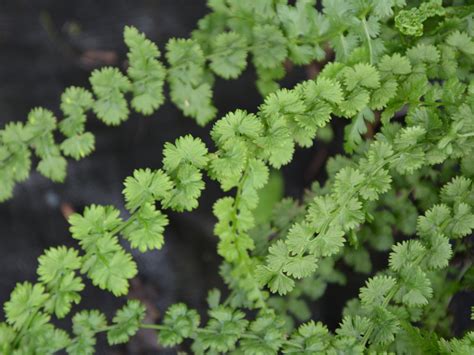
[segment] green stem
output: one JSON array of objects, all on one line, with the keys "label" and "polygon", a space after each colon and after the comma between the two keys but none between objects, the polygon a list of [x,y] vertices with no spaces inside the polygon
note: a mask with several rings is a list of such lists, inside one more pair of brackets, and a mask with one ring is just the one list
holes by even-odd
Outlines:
[{"label": "green stem", "polygon": [[[241,203],[243,186],[247,178],[249,163],[247,159],[242,176],[238,184],[237,189],[234,205],[233,215],[232,222],[232,234],[236,240],[240,233],[237,224],[239,215],[240,203]],[[255,286],[258,291],[259,304],[262,308],[266,308],[265,298],[262,293],[258,285],[253,277],[253,271],[252,266],[250,263],[250,255],[246,252],[238,249],[239,260],[238,258],[237,263],[240,266],[244,266],[247,271],[248,275],[252,275],[252,279],[256,286]]]},{"label": "green stem", "polygon": [[26,335],[31,324],[38,313],[39,311],[39,307],[38,309],[29,315],[27,322],[26,322],[24,328],[23,326],[19,333],[17,333],[13,341],[13,349],[16,349],[24,335]]},{"label": "green stem", "polygon": [[369,52],[369,58],[370,64],[373,64],[373,51],[370,34],[369,35],[367,23],[365,17],[362,20],[362,22],[366,38],[368,46]]},{"label": "green stem", "polygon": [[113,235],[115,235],[121,232],[126,228],[132,224],[133,222],[137,220],[137,213],[139,209],[137,211],[133,212],[129,218],[125,221],[120,224],[112,230],[109,232]]},{"label": "green stem", "polygon": [[[169,327],[157,324],[142,324],[141,323],[140,328],[145,329],[151,329],[160,331],[161,330],[166,329]],[[216,334],[214,335],[222,334],[222,332],[215,330],[203,328],[199,328],[195,330],[196,334]],[[262,340],[263,342],[263,339],[257,335],[247,332],[243,332],[245,333],[239,334],[239,338],[241,339],[245,339]],[[283,343],[289,345],[296,347],[301,349],[302,348],[300,344],[288,340],[284,340]],[[233,332],[232,335],[234,334]]]},{"label": "green stem", "polygon": [[[399,290],[400,288],[399,286],[396,282],[395,285],[390,289],[381,306],[381,307],[385,309],[389,304],[390,302]],[[362,340],[362,344],[365,349],[367,343],[375,328],[374,324],[372,323],[369,327]],[[418,266],[423,260],[425,255],[422,254],[417,258],[414,260],[412,265],[410,266]]]}]

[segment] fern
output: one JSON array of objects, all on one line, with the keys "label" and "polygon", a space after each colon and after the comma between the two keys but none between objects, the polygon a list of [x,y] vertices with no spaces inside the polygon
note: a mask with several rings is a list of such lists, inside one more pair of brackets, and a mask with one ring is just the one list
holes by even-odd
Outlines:
[{"label": "fern", "polygon": [[[341,353],[471,353],[474,349],[472,332],[453,338],[447,308],[453,295],[467,285],[472,268],[472,241],[468,240],[474,229],[474,179],[472,155],[474,148],[474,110],[472,6],[462,1],[444,5],[439,1],[322,1],[322,11],[316,10],[316,0],[297,0],[293,6],[282,0],[239,1],[209,0],[211,10],[188,39],[170,39],[166,47],[166,64],[162,64],[158,47],[132,26],[124,28],[129,63],[126,74],[117,68],[100,68],[91,74],[91,89],[68,87],[60,99],[64,119],[58,122],[50,110],[33,108],[26,123],[9,123],[0,133],[0,199],[10,198],[15,184],[28,178],[33,151],[39,159],[38,170],[53,181],[64,181],[67,163],[64,156],[80,159],[92,152],[95,143],[93,133],[85,131],[85,121],[92,110],[107,125],[117,125],[128,118],[130,109],[149,116],[164,103],[164,83],[168,82],[171,99],[184,113],[203,125],[214,119],[217,111],[212,102],[213,78],[236,79],[252,61],[257,74],[256,86],[266,98],[255,113],[239,110],[227,113],[209,129],[213,144],[206,145],[200,138],[185,135],[165,144],[161,169],[138,168],[124,182],[125,217],[113,206],[91,205],[69,218],[70,232],[77,245],[51,247],[39,259],[37,282],[18,283],[4,307],[5,321],[0,324],[0,351],[5,354],[52,353],[65,349],[70,354],[93,354],[97,335],[106,332],[109,345],[126,343],[140,329],[155,329],[159,344],[170,348],[186,342],[194,353],[296,354]],[[208,176],[228,194],[214,203],[215,234],[218,238],[217,252],[222,258],[221,274],[230,292],[225,300],[217,289],[209,292],[207,318],[180,302],[169,307],[160,324],[145,323],[146,308],[138,300],[130,300],[109,320],[99,310],[84,310],[71,314],[80,300],[86,277],[96,286],[117,296],[127,296],[130,280],[138,274],[138,266],[123,242],[142,252],[163,248],[168,220],[165,209],[179,212],[196,210]],[[316,182],[299,202],[286,198],[276,204],[269,187],[275,171],[290,163],[297,147],[311,147],[316,139],[327,136],[333,116],[349,120],[344,131],[344,156],[331,157],[326,166],[328,180],[322,185]],[[322,296],[329,283],[346,284],[347,277],[339,268],[342,263],[361,274],[373,274],[360,289],[359,298],[348,301],[335,333],[311,317],[310,303]],[[285,76],[285,62],[304,66],[316,60],[323,68],[314,79],[301,82],[291,89],[279,88],[278,80]],[[371,251],[389,251],[386,269],[372,270]],[[57,329],[56,320],[71,315],[72,332]],[[258,214],[261,200],[273,200],[272,213]],[[56,128],[66,137],[57,144]]]}]

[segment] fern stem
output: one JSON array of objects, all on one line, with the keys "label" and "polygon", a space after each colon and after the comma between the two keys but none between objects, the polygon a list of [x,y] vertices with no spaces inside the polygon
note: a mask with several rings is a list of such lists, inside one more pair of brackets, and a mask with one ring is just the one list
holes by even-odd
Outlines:
[{"label": "fern stem", "polygon": [[[233,236],[237,239],[239,234],[239,231],[237,227],[238,215],[238,211],[240,206],[242,195],[243,186],[248,175],[249,163],[247,159],[242,175],[238,185],[235,199],[232,223],[232,232]],[[258,304],[261,308],[265,309],[267,306],[266,302],[261,290],[258,285],[253,275],[252,265],[250,263],[250,258],[249,254],[242,251],[238,249],[239,258],[238,263],[240,265],[244,265],[247,270],[248,275],[252,275],[252,279],[258,292],[258,296],[259,300]]]},{"label": "fern stem", "polygon": [[[389,291],[383,302],[381,306],[383,309],[387,308],[390,302],[399,290],[400,288],[398,284],[395,284]],[[364,348],[365,348],[368,341],[372,333],[375,329],[375,327],[374,323],[371,323],[369,327],[362,340],[362,344]],[[424,257],[424,255],[420,255],[417,259],[414,260],[413,265],[414,266],[418,266],[422,261]]]},{"label": "fern stem", "polygon": [[369,58],[370,64],[373,64],[373,51],[370,34],[369,33],[367,23],[365,17],[362,20],[363,27],[367,42],[369,51]]}]

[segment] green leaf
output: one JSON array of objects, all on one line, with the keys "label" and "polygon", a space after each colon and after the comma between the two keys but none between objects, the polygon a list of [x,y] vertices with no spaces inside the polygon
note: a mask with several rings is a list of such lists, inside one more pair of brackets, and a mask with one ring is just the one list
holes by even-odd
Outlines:
[{"label": "green leaf", "polygon": [[262,96],[266,96],[276,91],[280,88],[280,85],[277,81],[284,78],[286,73],[285,67],[283,62],[271,68],[266,68],[258,66],[256,68],[258,78],[256,84],[258,90]]},{"label": "green leaf", "polygon": [[48,299],[49,295],[45,293],[45,289],[43,285],[39,284],[32,284],[28,282],[18,283],[12,293],[11,292],[10,300],[4,304],[4,309],[7,322],[12,325],[15,330],[19,330],[23,328],[31,318],[32,314],[35,314],[45,303]]},{"label": "green leaf", "polygon": [[91,310],[89,311],[82,311],[75,314],[72,321],[73,323],[73,333],[77,336],[74,340],[67,348],[68,354],[75,355],[93,354],[96,342],[95,333],[101,331],[107,326],[107,322],[105,316],[100,312],[96,310]]},{"label": "green leaf", "polygon": [[250,323],[249,330],[254,337],[246,337],[241,340],[241,349],[248,354],[273,354],[277,353],[283,343],[284,335],[284,330],[283,328],[284,322],[283,318],[275,317],[272,312],[262,312],[254,321]]},{"label": "green leaf", "polygon": [[370,326],[370,319],[366,317],[357,316],[351,317],[353,316],[346,316],[343,320],[336,332],[339,335],[345,336],[361,340],[366,332],[367,332]]},{"label": "green leaf", "polygon": [[211,44],[212,49],[210,66],[213,71],[220,76],[226,79],[237,78],[245,68],[246,64],[247,50],[247,44],[245,38],[236,32],[227,32],[219,34]]},{"label": "green leaf", "polygon": [[4,128],[3,130],[0,130],[0,136],[2,144],[8,147],[15,148],[19,147],[24,147],[27,141],[32,138],[31,130],[29,128],[29,124],[27,127],[20,122],[9,122]]},{"label": "green leaf", "polygon": [[371,261],[370,256],[367,250],[359,248],[360,249],[353,249],[349,251],[345,251],[344,260],[347,264],[353,268],[355,272],[369,274],[372,269],[372,265]]},{"label": "green leaf", "polygon": [[390,56],[385,54],[381,59],[378,67],[380,71],[397,75],[405,75],[410,74],[411,70],[412,70],[411,65],[408,59],[404,56],[403,56],[398,53],[394,53],[394,54]]},{"label": "green leaf", "polygon": [[268,285],[272,293],[277,293],[281,295],[284,295],[291,291],[295,286],[295,282],[281,271],[276,270],[272,270],[265,266],[261,266],[256,269],[256,277],[260,284],[264,285]]},{"label": "green leaf", "polygon": [[[174,73],[172,73],[169,79],[174,80],[178,79],[182,80],[186,79],[184,76],[186,72],[192,73],[191,82],[199,81],[202,70],[202,66],[204,65],[205,61],[204,55],[199,45],[196,41],[189,39],[181,39],[171,38],[166,46],[167,51],[166,55],[167,59],[171,66],[175,68]],[[177,75],[179,71],[180,75]]]},{"label": "green leaf", "polygon": [[131,87],[130,81],[117,68],[107,67],[101,69],[97,69],[93,71],[90,78],[90,82],[97,99],[94,103],[93,108],[94,111],[103,122],[109,125],[117,125],[128,118],[129,111],[126,99],[125,98],[124,93],[130,91]]},{"label": "green leaf", "polygon": [[338,81],[322,76],[317,76],[316,82],[312,81],[308,81],[307,84],[304,84],[304,89],[306,100],[311,102],[318,98],[321,98],[331,103],[336,104],[340,104],[344,98],[342,89]]},{"label": "green leaf", "polygon": [[286,40],[282,32],[278,27],[271,25],[259,25],[254,27],[253,31],[254,37],[253,50],[254,62],[257,67],[270,68],[275,67],[285,60],[287,55]]},{"label": "green leaf", "polygon": [[399,322],[395,315],[394,315],[384,307],[376,306],[373,313],[371,317],[373,324],[373,331],[370,337],[370,343],[376,344],[385,345],[389,344],[394,341],[395,335],[399,329]]},{"label": "green leaf", "polygon": [[378,199],[380,195],[385,193],[389,190],[391,186],[392,178],[388,170],[384,169],[379,169],[376,173],[372,175],[365,181],[365,185],[361,187],[360,193],[363,198],[370,201],[374,201]]},{"label": "green leaf", "polygon": [[326,326],[319,322],[310,321],[299,326],[298,328],[291,336],[289,344],[284,346],[284,353],[291,353],[297,354],[302,352],[307,353],[323,353],[328,352],[330,348],[331,336]]},{"label": "green leaf", "polygon": [[186,338],[190,337],[196,330],[199,326],[200,320],[199,314],[194,310],[188,309],[186,305],[182,303],[173,304],[166,312],[163,322],[163,329],[159,332],[158,337],[159,343],[165,346],[173,346],[182,342]]},{"label": "green leaf", "polygon": [[344,117],[352,117],[363,110],[369,103],[370,98],[369,94],[366,90],[362,89],[363,90],[355,90],[345,98],[347,99],[341,103],[339,107],[342,112]]},{"label": "green leaf", "polygon": [[5,323],[1,322],[3,323],[0,323],[0,352],[4,354],[7,354],[12,352],[13,343],[16,336],[16,334],[14,330]]},{"label": "green leaf", "polygon": [[163,154],[164,155],[163,162],[164,169],[168,172],[172,172],[179,168],[180,166],[188,164],[200,169],[205,167],[208,161],[208,151],[204,143],[199,138],[195,138],[190,135],[187,135],[176,139],[175,144],[170,143],[166,143]]},{"label": "green leaf", "polygon": [[38,107],[31,110],[28,115],[28,128],[33,136],[40,137],[47,133],[51,132],[56,128],[57,122],[56,118],[51,111],[40,107]]},{"label": "green leaf", "polygon": [[304,222],[302,223],[297,223],[293,224],[288,233],[286,243],[290,252],[294,254],[299,255],[306,251],[312,249],[311,244],[315,243],[313,238],[314,234],[314,230],[308,223]]},{"label": "green leaf", "polygon": [[451,258],[453,253],[451,245],[449,239],[445,237],[437,235],[432,235],[429,242],[430,246],[427,251],[425,256],[425,260],[428,267],[434,269],[439,269],[447,267]]},{"label": "green leaf", "polygon": [[389,103],[391,99],[392,99],[396,96],[398,88],[398,83],[394,79],[390,79],[382,82],[381,87],[377,89],[373,92],[370,100],[369,107],[376,110],[381,110],[386,107]]},{"label": "green leaf", "polygon": [[440,55],[438,49],[433,45],[420,43],[415,47],[408,49],[407,54],[408,57],[413,64],[426,63],[431,64],[438,63],[440,59]]},{"label": "green leaf", "polygon": [[204,126],[215,117],[217,111],[212,102],[212,87],[207,83],[200,84],[199,86],[194,87],[188,83],[184,83],[177,81],[171,87],[171,97],[173,101],[183,112],[187,116],[194,117],[199,125]]},{"label": "green leaf", "polygon": [[471,206],[462,202],[454,206],[453,211],[453,215],[448,228],[448,232],[453,238],[458,238],[466,236],[470,234],[474,228],[474,214],[472,210]]},{"label": "green leaf", "polygon": [[430,298],[431,298],[433,291],[431,287],[431,283],[427,276],[420,267],[414,267],[412,268],[402,269],[400,273],[400,287],[397,293],[397,297],[399,297],[403,303],[410,307],[427,305]]},{"label": "green leaf", "polygon": [[210,155],[209,174],[210,177],[217,180],[221,185],[221,187],[225,192],[238,185],[244,169],[247,157],[247,150],[244,144],[236,142],[233,146],[227,148],[218,156],[214,155]]},{"label": "green leaf", "polygon": [[170,192],[173,188],[173,184],[167,174],[160,170],[152,171],[148,169],[138,169],[134,171],[133,176],[130,176],[125,179],[123,193],[125,197],[127,209],[133,211],[146,204],[153,203],[157,200],[162,200],[169,196]]},{"label": "green leaf", "polygon": [[317,262],[318,260],[316,256],[312,255],[307,255],[303,256],[295,256],[290,258],[283,268],[283,271],[289,275],[297,279],[303,278],[313,274],[317,267]]},{"label": "green leaf", "polygon": [[95,146],[95,138],[93,134],[89,132],[86,132],[78,135],[74,135],[67,139],[62,143],[60,147],[64,154],[78,160],[88,155],[94,150]]},{"label": "green leaf", "polygon": [[372,309],[377,306],[381,306],[384,302],[387,295],[396,285],[396,279],[392,277],[388,276],[376,276],[366,281],[366,286],[361,289],[359,296],[363,305],[368,308]]},{"label": "green leaf", "polygon": [[268,182],[262,189],[258,192],[259,202],[254,212],[255,219],[257,224],[265,223],[270,221],[275,205],[282,199],[283,195],[284,184],[283,177],[281,173],[276,171],[271,171]]},{"label": "green leaf", "polygon": [[221,291],[215,288],[208,291],[207,302],[209,306],[210,309],[213,309],[218,307],[221,299]]},{"label": "green leaf", "polygon": [[131,102],[132,107],[137,111],[149,116],[160,107],[164,102],[164,98],[163,89],[166,71],[163,65],[156,59],[160,57],[158,47],[135,28],[130,26],[126,26],[124,32],[124,38],[125,42],[129,48],[128,56],[129,62],[129,67],[127,73],[131,80],[131,90],[134,96]]},{"label": "green leaf", "polygon": [[124,237],[130,241],[132,248],[138,248],[142,253],[149,250],[160,249],[164,242],[163,234],[165,226],[168,224],[168,218],[151,204],[145,204],[136,212],[134,221],[123,231]]},{"label": "green leaf", "polygon": [[45,305],[45,309],[51,313],[55,313],[58,318],[61,318],[68,314],[73,303],[79,303],[81,298],[79,293],[85,288],[81,278],[76,276],[75,270],[81,269],[82,264],[82,260],[77,251],[71,248],[61,247],[48,249],[39,259],[39,265],[38,270],[39,280],[46,285],[47,289],[51,291],[50,297]]},{"label": "green leaf", "polygon": [[179,168],[174,179],[175,186],[168,197],[163,202],[165,208],[171,208],[176,211],[182,212],[183,211],[190,211],[198,207],[198,200],[205,185],[204,184],[202,174],[197,167],[189,165],[184,165]]},{"label": "green leaf", "polygon": [[196,41],[189,39],[172,39],[166,44],[167,51],[166,56],[171,67],[168,72],[168,80],[170,84],[170,92],[172,101],[182,110],[185,115],[195,118],[198,124],[203,125],[213,119],[216,113],[216,109],[212,103],[212,96],[211,83],[204,70],[205,58],[200,46]]},{"label": "green leaf", "polygon": [[137,275],[137,267],[130,254],[124,251],[122,247],[118,244],[117,238],[106,235],[95,240],[95,242],[86,253],[84,257],[84,264],[81,271],[88,275],[94,285],[102,289],[110,291],[116,296],[125,295],[128,291],[129,285],[128,281]]},{"label": "green leaf", "polygon": [[209,311],[210,320],[206,326],[207,333],[199,333],[198,338],[205,349],[209,349],[213,351],[224,352],[228,352],[234,349],[237,341],[245,329],[248,323],[244,318],[245,314],[239,311],[235,311],[230,308],[219,306],[218,307]]},{"label": "green leaf", "polygon": [[86,111],[92,108],[94,103],[92,95],[89,91],[83,88],[75,87],[68,87],[61,96],[61,109],[66,117],[59,122],[59,128],[64,135],[68,137],[82,134],[84,131],[86,119]]},{"label": "green leaf", "polygon": [[471,37],[467,33],[458,31],[455,31],[449,35],[446,40],[447,44],[458,49],[460,51],[467,55],[471,55],[470,56],[474,55],[474,42]]},{"label": "green leaf", "polygon": [[56,182],[62,182],[65,180],[66,174],[67,160],[58,154],[59,155],[49,155],[42,158],[39,163],[37,167],[38,171],[43,175],[48,178]]},{"label": "green leaf", "polygon": [[447,205],[441,204],[440,205],[436,205],[426,212],[424,216],[420,216],[418,219],[417,228],[417,232],[420,236],[429,238],[433,235],[445,235],[445,229],[451,217],[451,211]]},{"label": "green leaf", "polygon": [[347,90],[351,91],[358,87],[373,89],[380,87],[380,78],[379,73],[375,67],[369,64],[359,63],[352,68],[348,67],[344,72],[344,82],[346,86]]},{"label": "green leaf", "polygon": [[282,127],[285,123],[283,117],[271,123],[264,135],[257,140],[258,144],[263,148],[263,153],[265,158],[273,168],[279,168],[283,165],[287,164],[291,161],[295,147],[294,142],[288,130]]},{"label": "green leaf", "polygon": [[211,135],[215,143],[220,147],[231,149],[237,144],[242,142],[246,144],[252,142],[262,135],[263,131],[263,125],[261,121],[258,117],[243,110],[237,110],[227,114],[215,123],[211,131]]},{"label": "green leaf", "polygon": [[449,203],[464,202],[472,204],[474,196],[474,192],[471,187],[471,180],[463,176],[455,176],[448,184],[444,185],[441,191],[441,200],[445,203]]},{"label": "green leaf", "polygon": [[72,320],[73,322],[73,333],[79,336],[86,333],[92,334],[98,331],[107,326],[107,321],[103,313],[97,310],[85,310],[75,314]]},{"label": "green leaf", "polygon": [[110,231],[119,226],[122,222],[121,218],[119,217],[120,213],[116,208],[109,206],[92,205],[85,208],[83,214],[75,213],[69,217],[70,231],[73,237],[74,238],[79,240],[82,247],[87,250],[94,247],[95,240],[104,235],[108,235]]},{"label": "green leaf", "polygon": [[344,148],[347,152],[351,153],[363,142],[362,136],[367,132],[367,128],[366,121],[372,123],[375,121],[375,117],[373,111],[372,111],[366,107],[361,111],[353,118],[351,123],[345,127],[344,134],[345,140],[344,144]]},{"label": "green leaf", "polygon": [[330,256],[338,253],[344,244],[344,232],[339,228],[335,226],[330,226],[328,229],[318,235],[314,240],[311,246],[312,253],[319,255],[326,256]]},{"label": "green leaf", "polygon": [[419,241],[413,240],[409,240],[397,244],[392,247],[393,251],[390,255],[389,261],[390,267],[393,271],[399,271],[403,269],[411,269],[415,265],[418,260],[423,257],[426,252],[425,248]]},{"label": "green leaf", "polygon": [[320,232],[323,228],[325,226],[330,224],[334,217],[333,213],[335,212],[337,208],[336,201],[329,196],[316,196],[310,204],[307,218],[315,229],[315,231]]},{"label": "green leaf", "polygon": [[124,307],[117,311],[112,321],[113,323],[112,327],[107,332],[107,338],[110,345],[125,343],[137,332],[145,316],[145,308],[138,300],[129,300]]}]

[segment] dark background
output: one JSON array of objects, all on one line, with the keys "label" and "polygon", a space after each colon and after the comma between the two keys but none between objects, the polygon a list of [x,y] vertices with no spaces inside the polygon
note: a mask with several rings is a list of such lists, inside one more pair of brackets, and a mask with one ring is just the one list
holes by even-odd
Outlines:
[{"label": "dark background", "polygon": [[[134,25],[159,45],[161,52],[170,37],[188,37],[199,19],[208,12],[204,1],[169,0],[151,1],[90,0],[72,1],[0,1],[0,127],[11,121],[25,121],[30,109],[39,105],[51,110],[60,118],[59,104],[61,92],[70,85],[89,87],[88,78],[91,70],[108,64],[125,69],[126,49],[122,37],[124,25]],[[152,117],[145,117],[132,113],[128,121],[117,127],[108,127],[89,114],[87,128],[96,135],[96,150],[88,157],[79,161],[68,160],[67,180],[62,184],[53,183],[33,170],[29,180],[17,185],[13,199],[0,204],[0,305],[6,301],[16,282],[28,280],[34,281],[36,277],[37,259],[45,248],[58,245],[75,245],[68,231],[68,224],[65,217],[71,210],[81,212],[84,207],[93,203],[114,205],[125,213],[122,196],[123,180],[137,168],[149,167],[153,169],[161,167],[163,143],[188,133],[201,137],[212,147],[208,134],[209,127],[200,129],[192,119],[184,117],[168,100]],[[131,295],[142,299],[156,312],[151,315],[159,318],[169,304],[181,301],[203,312],[206,306],[205,300],[208,288],[223,287],[217,272],[220,260],[216,253],[216,240],[212,232],[213,225],[212,204],[221,194],[217,184],[209,182],[200,200],[200,207],[192,213],[170,214],[170,223],[165,234],[165,245],[162,250],[143,254],[134,251],[140,273],[132,285]],[[221,115],[238,107],[254,112],[262,101],[254,86],[255,73],[250,68],[236,81],[217,80],[214,99]],[[328,152],[339,148],[320,145],[318,154],[314,149],[298,151],[292,165],[284,169],[286,193],[300,198],[303,191],[318,174]],[[80,307],[101,309],[110,316],[124,301],[93,287],[87,287]],[[157,353],[154,335],[146,334],[132,345],[112,348],[113,353],[138,353],[147,350]],[[289,86],[305,77],[305,70],[292,70],[283,84]],[[101,337],[98,353],[106,353]]]}]

